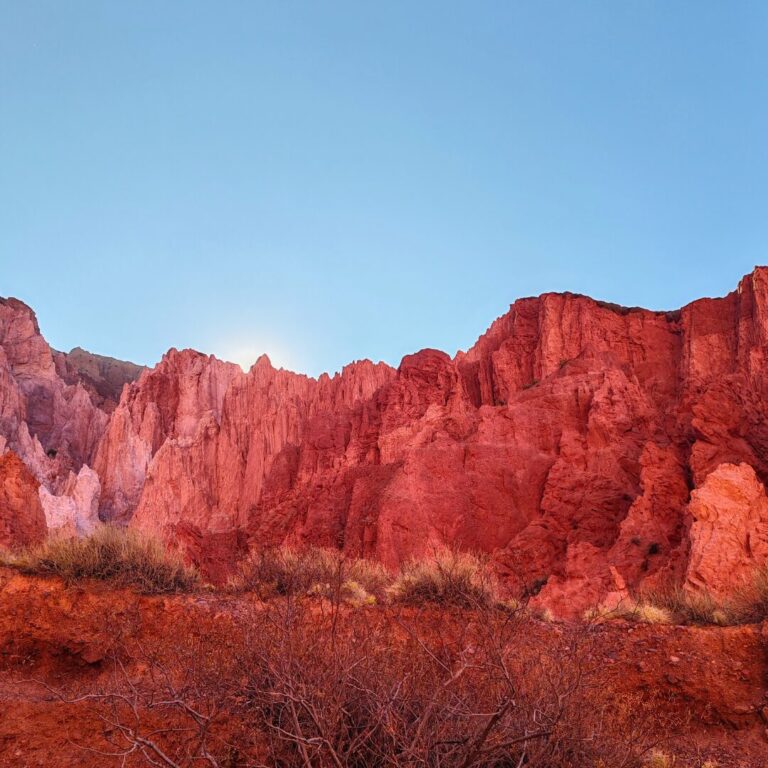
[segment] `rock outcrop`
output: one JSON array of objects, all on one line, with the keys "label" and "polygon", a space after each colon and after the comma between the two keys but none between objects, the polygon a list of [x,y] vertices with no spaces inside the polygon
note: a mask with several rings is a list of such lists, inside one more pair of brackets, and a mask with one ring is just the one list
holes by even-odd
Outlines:
[{"label": "rock outcrop", "polygon": [[99,478],[89,469],[109,419],[110,402],[119,399],[122,382],[141,370],[138,366],[91,355],[79,349],[67,355],[52,350],[40,333],[34,311],[17,299],[0,299],[0,440],[21,458],[39,485],[39,498],[50,527],[84,531],[92,526],[91,518],[98,512]]},{"label": "rock outcrop", "polygon": [[26,466],[16,454],[9,450],[4,453],[0,452],[0,547],[15,549],[31,546],[42,542],[46,535],[46,521],[38,495],[39,484]]},{"label": "rock outcrop", "polygon": [[764,485],[758,479],[753,468],[747,464],[722,464],[708,476],[702,486],[693,491],[689,508],[694,521],[690,530],[691,549],[686,578],[686,588],[694,591],[704,589],[719,597],[726,599],[736,591],[751,586],[757,569],[768,563],[768,499]]},{"label": "rock outcrop", "polygon": [[83,465],[77,475],[71,472],[59,494],[52,494],[44,487],[40,487],[39,496],[44,510],[49,532],[68,537],[91,535],[99,523],[100,482],[97,473],[87,465]]},{"label": "rock outcrop", "polygon": [[133,363],[91,353],[79,347],[75,347],[69,353],[53,352],[57,373],[66,383],[74,385],[79,383],[85,388],[95,405],[108,413],[112,412],[119,401],[124,386],[138,378],[144,368]]},{"label": "rock outcrop", "polygon": [[[62,393],[42,400],[77,404],[45,410],[34,395],[57,371],[29,326],[3,353],[15,364],[0,368],[0,420],[25,408],[29,418],[3,433],[16,442],[31,467],[64,434],[71,434],[67,471],[92,465],[100,480],[100,517],[128,523],[179,546],[212,573],[223,574],[247,547],[286,542],[336,546],[392,565],[446,543],[490,553],[508,585],[563,613],[582,611],[624,583],[628,589],[669,580],[698,579],[715,590],[723,570],[696,562],[702,528],[690,493],[718,510],[712,495],[731,492],[715,482],[723,464],[746,465],[758,485],[768,480],[768,381],[765,358],[768,347],[768,268],[758,268],[724,299],[703,299],[672,313],[624,308],[572,294],[551,294],[519,300],[467,351],[452,357],[432,349],[405,357],[397,369],[363,360],[319,380],[275,368],[263,357],[248,371],[190,350],[171,350],[156,367],[127,383],[113,412],[82,383],[61,381]],[[749,514],[738,525],[751,525]]]}]

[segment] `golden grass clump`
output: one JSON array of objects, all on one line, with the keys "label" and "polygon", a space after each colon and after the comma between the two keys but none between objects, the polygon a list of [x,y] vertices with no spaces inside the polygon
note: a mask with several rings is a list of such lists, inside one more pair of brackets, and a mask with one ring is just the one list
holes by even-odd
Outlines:
[{"label": "golden grass clump", "polygon": [[768,619],[768,563],[757,570],[752,579],[740,586],[733,588],[727,598],[718,599],[705,590],[694,592],[676,586],[644,592],[641,597],[644,602],[664,609],[682,623],[690,624],[723,626],[746,623],[757,623]]},{"label": "golden grass clump", "polygon": [[375,596],[371,594],[359,583],[353,580],[345,580],[341,587],[341,596],[343,600],[357,607],[368,605],[375,605],[377,601]]},{"label": "golden grass clump", "polygon": [[673,623],[673,617],[668,609],[648,603],[639,603],[634,611],[636,620],[642,623],[655,624],[669,624]]},{"label": "golden grass clump", "polygon": [[613,619],[621,619],[640,623],[655,624],[671,624],[674,620],[672,613],[667,609],[651,603],[643,602],[622,604],[612,609],[602,607],[589,609],[583,613],[583,619],[588,622],[600,622]]},{"label": "golden grass clump", "polygon": [[715,600],[711,594],[705,591],[694,593],[688,591],[679,586],[670,587],[646,590],[641,594],[640,599],[643,603],[663,610],[680,623],[707,625],[721,625],[731,623],[730,607],[722,605]]},{"label": "golden grass clump", "polygon": [[187,591],[200,585],[200,577],[196,570],[185,565],[180,555],[169,551],[159,542],[132,530],[110,525],[99,526],[89,537],[53,539],[37,547],[6,558],[5,563],[31,575],[56,575],[68,581],[91,579],[108,581],[119,587],[132,587],[146,594],[152,594]]},{"label": "golden grass clump", "polygon": [[440,549],[429,559],[411,561],[403,566],[400,574],[388,592],[393,601],[408,604],[433,603],[466,607],[487,607],[495,605],[498,601],[498,585],[487,560],[475,554],[448,549]]},{"label": "golden grass clump", "polygon": [[643,762],[644,768],[673,768],[677,763],[676,758],[660,750],[653,749]]}]

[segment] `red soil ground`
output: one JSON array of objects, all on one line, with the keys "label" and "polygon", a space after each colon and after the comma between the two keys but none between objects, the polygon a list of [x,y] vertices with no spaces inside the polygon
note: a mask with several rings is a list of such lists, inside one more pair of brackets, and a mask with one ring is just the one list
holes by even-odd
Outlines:
[{"label": "red soil ground", "polygon": [[[50,688],[71,696],[98,683],[107,673],[109,650],[118,642],[130,642],[157,649],[172,646],[182,635],[220,632],[237,614],[258,604],[254,596],[214,593],[150,598],[95,582],[67,586],[58,580],[26,577],[4,568],[0,572],[0,765],[12,767],[100,768],[120,762],[83,749],[82,745],[104,748],[103,728],[93,703],[63,703]],[[725,628],[657,626],[612,622],[592,627],[592,654],[605,671],[617,694],[664,695],[660,713],[689,720],[667,751],[680,755],[679,766],[699,766],[708,758],[722,768],[757,768],[768,764],[768,624]],[[433,609],[412,613],[412,619],[437,632],[446,621],[462,621],[455,612]],[[529,625],[532,644],[557,635],[566,625],[535,621]],[[360,608],[373,620],[390,609],[383,607]]]}]

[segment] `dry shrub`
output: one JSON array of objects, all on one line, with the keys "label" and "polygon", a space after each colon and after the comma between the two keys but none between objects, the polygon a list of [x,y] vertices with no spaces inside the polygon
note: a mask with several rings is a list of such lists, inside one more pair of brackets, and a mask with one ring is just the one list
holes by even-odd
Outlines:
[{"label": "dry shrub", "polygon": [[386,593],[393,581],[393,574],[379,562],[368,559],[355,558],[345,561],[346,565],[344,572],[345,579],[358,584],[378,601],[386,599]]},{"label": "dry shrub", "polygon": [[668,610],[680,623],[721,626],[746,623],[757,623],[768,619],[768,563],[755,570],[752,578],[747,582],[733,589],[727,599],[717,599],[704,589],[693,593],[678,586],[672,586],[644,591],[640,597],[643,602]]},{"label": "dry shrub", "polygon": [[590,609],[585,612],[583,618],[587,621],[600,621],[618,618],[648,623],[665,624],[671,623],[724,626],[747,623],[758,623],[768,620],[768,562],[755,571],[752,578],[740,586],[734,587],[727,599],[717,599],[707,590],[689,591],[678,585],[668,585],[640,590],[635,599],[610,610]]},{"label": "dry shrub", "polygon": [[469,607],[488,607],[498,603],[497,584],[488,561],[477,555],[447,549],[439,550],[432,558],[407,562],[397,575],[393,575],[378,562],[366,559],[349,557],[336,550],[311,547],[303,548],[276,547],[253,551],[240,565],[236,577],[231,580],[230,587],[236,590],[254,591],[263,599],[280,596],[318,596],[345,601],[360,605],[376,602],[395,602],[412,605],[431,603]]},{"label": "dry shrub", "polygon": [[449,549],[441,549],[436,552],[432,558],[423,560],[414,560],[404,565],[389,593],[393,601],[411,605],[420,605],[428,603],[466,607],[488,607],[498,603],[498,587],[488,561],[476,554]]},{"label": "dry shrub", "polygon": [[367,604],[382,598],[392,578],[381,564],[370,560],[348,557],[336,550],[312,547],[298,549],[275,547],[252,552],[239,566],[237,575],[231,582],[232,589],[254,591],[263,599],[278,596],[313,595],[325,597],[339,597],[354,603]]},{"label": "dry shrub", "polygon": [[677,623],[699,625],[727,626],[748,623],[758,623],[768,618],[768,593],[763,593],[758,586],[746,585],[734,591],[727,600],[718,601],[709,592],[689,593],[677,588],[662,591],[656,590],[646,594],[646,600],[657,609],[668,613]]},{"label": "dry shrub", "polygon": [[109,525],[100,526],[91,536],[83,538],[53,539],[38,547],[21,553],[6,562],[26,573],[37,575],[58,575],[66,580],[95,579],[109,581],[119,587],[133,587],[144,593],[150,594],[187,591],[200,585],[198,572],[185,565],[180,555],[170,551],[161,543],[132,530]]},{"label": "dry shrub", "polygon": [[294,766],[461,768],[524,766],[528,768],[639,768],[645,756],[662,743],[671,724],[663,722],[652,702],[616,696],[604,674],[590,626],[565,625],[555,632],[521,615],[510,616],[496,610],[439,612],[435,607],[423,612],[389,608],[364,613],[337,606],[319,611],[306,601],[273,600],[223,626],[215,636],[180,637],[167,654],[147,659],[142,648],[132,664],[121,660],[107,685],[87,695],[101,705],[112,755],[142,755],[148,764],[190,768],[199,764],[237,766],[257,765]]}]

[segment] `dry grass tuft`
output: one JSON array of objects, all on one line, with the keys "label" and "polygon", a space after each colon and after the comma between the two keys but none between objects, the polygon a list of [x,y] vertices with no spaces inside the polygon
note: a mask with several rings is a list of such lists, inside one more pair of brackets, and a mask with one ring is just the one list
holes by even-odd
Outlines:
[{"label": "dry grass tuft", "polygon": [[388,593],[393,601],[409,604],[433,603],[466,607],[488,607],[498,604],[498,589],[496,580],[486,559],[474,554],[447,549],[437,551],[432,559],[412,561],[404,565],[399,576]]},{"label": "dry grass tuft", "polygon": [[672,613],[665,608],[647,602],[638,602],[620,605],[613,609],[599,608],[588,609],[583,615],[584,620],[590,622],[599,622],[614,619],[620,619],[642,623],[655,624],[671,624],[674,620]]},{"label": "dry grass tuft", "polygon": [[359,606],[383,602],[414,604],[434,603],[470,607],[490,607],[498,604],[498,590],[488,562],[475,555],[451,550],[440,550],[430,559],[412,561],[404,565],[398,575],[394,575],[375,561],[347,557],[335,550],[315,548],[295,549],[282,547],[255,551],[240,564],[238,575],[229,583],[234,590],[254,591],[264,599],[280,596],[318,596],[338,600]]},{"label": "dry grass tuft", "polygon": [[732,599],[731,610],[732,618],[738,623],[757,623],[768,620],[768,562],[761,567],[757,569],[751,582],[736,590]]},{"label": "dry grass tuft", "polygon": [[643,764],[645,768],[674,768],[677,762],[674,757],[662,751],[654,749],[646,758]]},{"label": "dry grass tuft", "polygon": [[678,586],[671,587],[644,591],[641,596],[642,602],[667,612],[679,623],[703,625],[720,625],[732,623],[730,607],[719,604],[709,592],[691,593]]},{"label": "dry grass tuft", "polygon": [[655,624],[669,624],[673,623],[673,617],[668,609],[651,604],[645,603],[639,603],[635,610],[635,614],[636,620],[642,623]]},{"label": "dry grass tuft", "polygon": [[666,610],[680,622],[690,624],[723,626],[747,623],[757,623],[768,619],[768,563],[756,571],[751,581],[735,589],[726,600],[719,600],[707,591],[692,592],[685,590],[678,586],[668,588],[646,591],[640,596],[643,602]]},{"label": "dry grass tuft", "polygon": [[87,538],[53,539],[38,547],[18,554],[5,557],[4,563],[31,575],[57,575],[68,581],[95,579],[108,581],[120,587],[132,587],[147,594],[187,591],[200,585],[200,577],[196,570],[186,566],[179,554],[168,551],[160,542],[141,535],[135,531],[105,524]]},{"label": "dry grass tuft", "polygon": [[346,557],[336,550],[311,547],[300,549],[280,547],[254,551],[240,564],[237,575],[229,584],[234,590],[254,591],[263,599],[279,596],[313,595],[330,598],[336,597],[355,605],[370,605],[383,598],[392,578],[388,571],[379,563],[364,559]]}]

